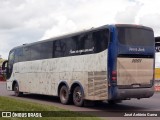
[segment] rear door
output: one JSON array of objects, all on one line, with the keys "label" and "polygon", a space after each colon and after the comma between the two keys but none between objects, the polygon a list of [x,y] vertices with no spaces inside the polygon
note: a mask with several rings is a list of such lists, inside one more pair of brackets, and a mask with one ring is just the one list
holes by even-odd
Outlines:
[{"label": "rear door", "polygon": [[149,58],[118,58],[117,61],[117,79],[118,77],[117,85],[119,85],[121,87],[127,87],[131,88],[138,87],[149,87],[151,86],[151,82],[153,79],[153,61],[154,63],[153,59]]}]

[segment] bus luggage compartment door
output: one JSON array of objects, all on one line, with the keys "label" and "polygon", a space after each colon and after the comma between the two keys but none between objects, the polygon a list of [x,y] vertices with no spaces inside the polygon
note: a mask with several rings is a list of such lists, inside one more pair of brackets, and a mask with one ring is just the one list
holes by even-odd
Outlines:
[{"label": "bus luggage compartment door", "polygon": [[154,62],[153,58],[120,58],[120,56],[117,60],[117,84],[119,87],[120,88],[135,88],[150,87],[152,86],[153,78],[153,68]]}]

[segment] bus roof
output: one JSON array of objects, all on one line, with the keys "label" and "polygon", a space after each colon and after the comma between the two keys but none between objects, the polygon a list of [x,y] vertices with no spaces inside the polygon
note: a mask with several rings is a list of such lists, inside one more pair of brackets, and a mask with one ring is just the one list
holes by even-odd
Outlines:
[{"label": "bus roof", "polygon": [[114,26],[119,27],[134,27],[138,28],[145,29],[153,31],[153,29],[152,28],[141,25],[133,24],[117,24]]}]

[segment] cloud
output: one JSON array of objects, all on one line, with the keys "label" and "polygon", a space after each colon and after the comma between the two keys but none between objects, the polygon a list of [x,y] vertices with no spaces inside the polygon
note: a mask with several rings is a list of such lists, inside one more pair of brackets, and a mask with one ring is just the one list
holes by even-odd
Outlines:
[{"label": "cloud", "polygon": [[157,13],[153,14],[150,14],[144,15],[139,18],[139,23],[153,28],[155,36],[156,36],[160,35],[160,22],[157,20],[160,20],[160,14],[155,14]]},{"label": "cloud", "polygon": [[47,30],[46,31],[41,39],[44,40],[42,39],[47,39],[54,36],[62,35],[68,33],[68,31],[71,32],[76,31],[76,26],[74,22],[71,20],[66,18],[68,17],[65,16],[57,16],[56,19],[55,18],[57,24],[55,24],[52,26],[53,27]]},{"label": "cloud", "polygon": [[114,0],[111,1],[107,0],[103,0],[99,1],[95,0],[82,0],[84,1],[79,0],[73,1],[69,0],[66,2],[63,1],[62,7],[60,7],[60,9],[62,12],[57,13],[59,14],[54,14],[54,17],[57,24],[52,24],[52,27],[47,30],[42,38],[42,39],[51,37],[66,33],[72,32],[74,31],[78,31],[91,28],[94,27],[101,26],[107,24],[111,24],[115,23],[115,19],[114,18],[117,12],[117,10],[120,10],[124,8],[128,2],[129,1],[123,0],[116,1]]},{"label": "cloud", "polygon": [[30,0],[0,0],[0,17],[1,15],[0,24],[0,38],[1,36],[0,43],[1,41],[0,48],[0,53],[2,57],[7,58],[10,49],[16,46],[26,43],[34,42],[40,40],[47,39],[59,35],[66,34],[72,32],[99,26],[106,24],[123,23],[133,23],[140,24],[148,26],[153,27],[156,35],[159,35],[160,29],[159,17],[160,13],[159,7],[160,5],[158,0],[154,0],[154,2],[149,0],[73,0]]},{"label": "cloud", "polygon": [[130,1],[132,2],[134,2],[125,7],[125,9],[121,11],[118,11],[116,15],[115,19],[117,22],[123,24],[121,23],[130,24],[135,24],[136,20],[136,15],[137,17],[138,13],[143,5],[144,4],[142,4],[138,2]]},{"label": "cloud", "polygon": [[12,29],[6,30],[4,31],[0,30],[0,56],[1,54],[3,58],[8,58],[8,54],[10,50],[14,47],[19,46],[25,43],[30,43],[34,41],[32,40],[37,40],[42,37],[42,35],[44,31],[37,29],[21,28],[15,28],[17,29]]}]

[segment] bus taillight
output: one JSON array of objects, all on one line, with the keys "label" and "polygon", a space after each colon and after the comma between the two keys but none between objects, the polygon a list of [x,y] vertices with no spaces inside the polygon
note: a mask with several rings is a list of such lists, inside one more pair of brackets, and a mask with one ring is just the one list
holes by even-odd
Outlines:
[{"label": "bus taillight", "polygon": [[117,80],[117,72],[116,71],[112,71],[112,80],[115,81]]}]

